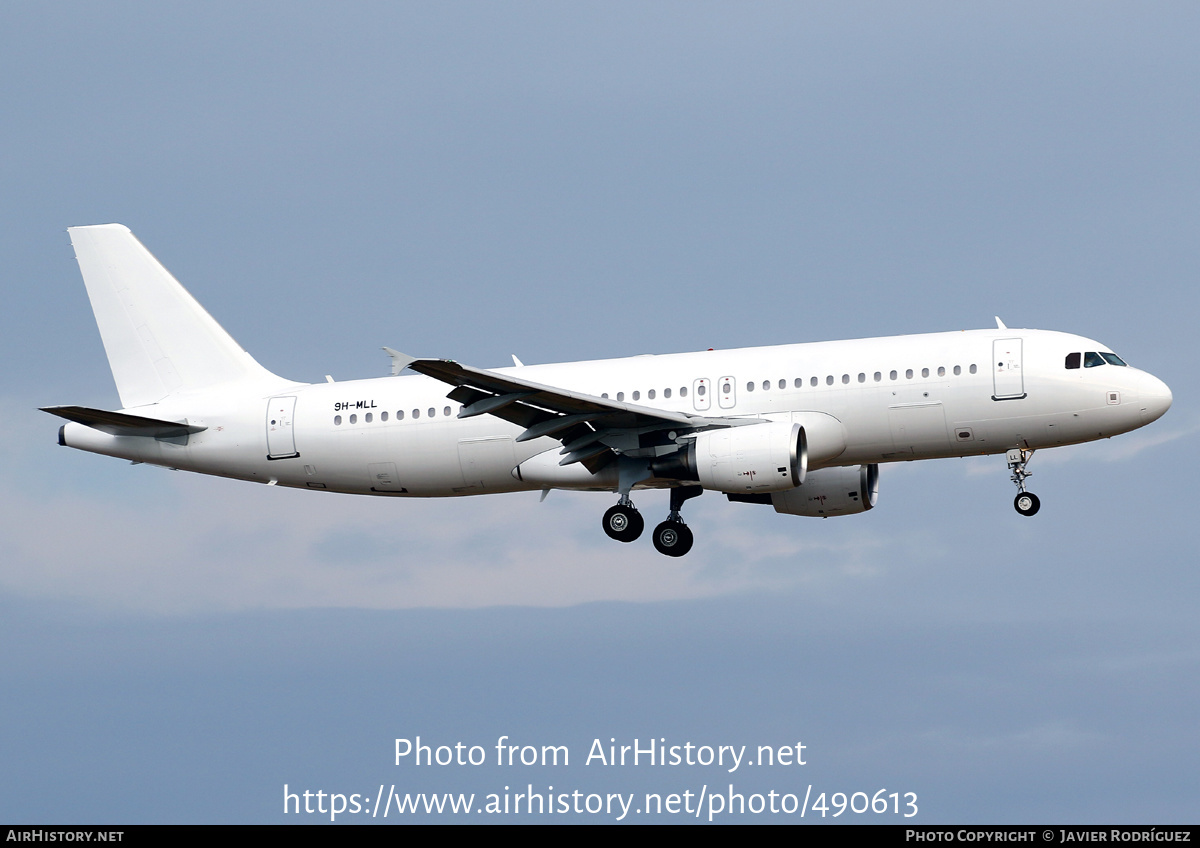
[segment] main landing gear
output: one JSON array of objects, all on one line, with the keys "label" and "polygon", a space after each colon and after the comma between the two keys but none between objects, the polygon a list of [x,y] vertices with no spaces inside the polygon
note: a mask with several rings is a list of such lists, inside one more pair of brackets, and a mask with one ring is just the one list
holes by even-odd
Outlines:
[{"label": "main landing gear", "polygon": [[686,500],[702,494],[703,490],[700,486],[670,488],[670,511],[667,519],[655,527],[653,535],[653,544],[658,552],[667,556],[680,557],[688,553],[692,547],[694,541],[692,532],[683,521],[680,512],[683,504]]},{"label": "main landing gear", "polygon": [[1025,469],[1034,452],[1032,449],[1012,449],[1007,452],[1008,467],[1012,472],[1011,480],[1017,485],[1019,491],[1014,501],[1014,506],[1017,512],[1024,516],[1033,516],[1040,510],[1040,500],[1035,494],[1025,491],[1025,480],[1033,474]]},{"label": "main landing gear", "polygon": [[[684,501],[702,494],[703,490],[700,486],[674,487],[670,491],[670,511],[667,519],[656,526],[652,534],[654,547],[661,553],[668,556],[679,557],[689,552],[693,544],[693,534],[683,521],[680,512]],[[622,496],[618,504],[610,508],[603,517],[603,527],[606,534],[612,539],[623,542],[632,542],[641,536],[645,522],[627,494]]]},{"label": "main landing gear", "polygon": [[624,495],[618,504],[606,511],[603,518],[603,527],[605,532],[610,538],[622,542],[633,542],[642,534],[644,527],[644,521],[639,512],[634,506],[628,495]]}]

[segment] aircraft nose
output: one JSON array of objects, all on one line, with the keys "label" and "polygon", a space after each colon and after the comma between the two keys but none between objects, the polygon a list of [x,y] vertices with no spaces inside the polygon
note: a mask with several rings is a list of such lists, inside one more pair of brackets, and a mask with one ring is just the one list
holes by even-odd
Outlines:
[{"label": "aircraft nose", "polygon": [[1173,396],[1168,386],[1161,380],[1148,373],[1143,373],[1139,392],[1141,400],[1141,405],[1140,409],[1143,421],[1147,424],[1161,417],[1172,406]]}]

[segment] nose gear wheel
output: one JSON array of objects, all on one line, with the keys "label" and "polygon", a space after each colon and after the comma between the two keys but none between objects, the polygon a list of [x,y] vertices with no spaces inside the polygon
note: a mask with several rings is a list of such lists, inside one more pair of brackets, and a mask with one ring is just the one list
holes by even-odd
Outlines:
[{"label": "nose gear wheel", "polygon": [[1024,516],[1033,516],[1040,510],[1040,499],[1032,493],[1022,492],[1017,495],[1014,501],[1014,506],[1017,512]]}]

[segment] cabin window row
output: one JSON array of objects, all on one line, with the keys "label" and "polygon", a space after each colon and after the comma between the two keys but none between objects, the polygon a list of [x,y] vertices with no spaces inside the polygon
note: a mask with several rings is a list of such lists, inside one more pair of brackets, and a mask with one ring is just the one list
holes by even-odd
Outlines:
[{"label": "cabin window row", "polygon": [[[662,395],[663,399],[670,399],[673,395],[673,391],[670,387],[662,389]],[[654,389],[649,389],[646,394],[647,400],[655,400],[658,396],[658,392]],[[689,390],[685,387],[680,387],[677,391],[680,398],[687,397]],[[631,393],[631,400],[636,401],[641,400],[641,392],[636,390]],[[617,392],[615,400],[620,401],[625,401],[625,392]],[[697,390],[698,394],[703,395],[705,392],[705,388],[702,384]],[[602,398],[607,399],[611,396],[606,392],[601,394]]]},{"label": "cabin window row", "polygon": [[[882,382],[884,378],[883,372],[875,371],[871,378],[874,383]],[[865,384],[868,380],[867,372],[858,372],[857,379],[858,384]],[[892,369],[888,374],[888,378],[891,382],[900,379],[900,372]],[[772,380],[762,380],[761,389],[766,392],[772,388]],[[914,379],[916,375],[915,369],[907,369],[904,373],[904,379]],[[798,376],[794,381],[794,388],[798,389],[804,387],[804,378]],[[759,384],[750,380],[746,385],[746,391],[751,392],[755,391]],[[936,376],[941,377],[947,376],[947,367],[941,366],[936,369]],[[843,385],[851,384],[851,374],[842,374],[840,380]],[[831,386],[835,385],[836,379],[834,375],[826,375],[825,384]],[[817,387],[820,383],[820,377],[814,376],[809,379],[810,387]],[[921,378],[930,378],[931,368],[921,368],[920,373]],[[954,376],[962,375],[962,366],[956,365],[951,370]],[[785,389],[788,385],[786,379],[780,379],[777,384],[779,389]],[[978,369],[976,364],[971,364],[968,368],[969,374],[976,374]],[[727,394],[730,390],[729,383],[722,387]]]},{"label": "cabin window row", "polygon": [[[414,408],[409,414],[413,420],[422,418],[422,409]],[[431,419],[436,417],[438,413],[437,408],[429,407],[424,416]],[[357,424],[360,418],[357,413],[348,415],[348,423],[352,425]],[[374,414],[369,412],[363,415],[363,423],[372,423],[374,419]],[[400,421],[406,419],[406,411],[398,410],[395,414],[395,420]],[[451,406],[445,406],[441,413],[443,417],[449,417],[452,413]],[[389,412],[384,411],[379,414],[379,420],[386,423],[389,419]],[[333,421],[335,427],[343,424],[343,416],[335,415]]]},{"label": "cabin window row", "polygon": [[[772,381],[764,380],[759,384],[750,380],[746,385],[746,391],[753,392],[760,384],[763,392],[772,389]],[[793,388],[800,389],[805,385],[805,378],[798,377],[793,380]],[[900,379],[900,372],[892,369],[888,374],[888,380],[895,381]],[[867,372],[860,372],[857,376],[857,382],[864,385],[868,380]],[[904,373],[904,379],[914,379],[916,375],[915,369],[907,369]],[[883,372],[875,371],[871,379],[875,382],[883,382]],[[810,387],[817,387],[820,383],[820,377],[814,376],[808,379]],[[937,377],[947,376],[947,367],[941,366],[936,369]],[[835,375],[826,375],[825,380],[826,385],[833,386],[836,381]],[[779,379],[776,384],[779,390],[787,389],[787,379]],[[962,366],[956,365],[950,370],[955,377],[963,373]],[[641,391],[633,391],[630,396],[631,400],[638,402],[641,398]],[[921,378],[930,378],[931,368],[923,368],[920,372]],[[842,384],[851,384],[851,375],[843,374],[840,379]],[[656,399],[656,390],[651,389],[646,392],[648,401]],[[662,393],[664,399],[672,398],[672,388],[665,388]],[[730,383],[724,383],[721,390],[727,394],[733,389]],[[703,396],[707,388],[701,383],[696,390],[698,395]],[[976,364],[972,364],[967,369],[969,374],[976,374],[978,369]],[[679,387],[678,392],[680,397],[687,397],[687,387]],[[615,399],[619,401],[625,401],[625,392],[617,392]],[[611,396],[606,392],[600,396],[607,399]]]},{"label": "cabin window row", "polygon": [[[1098,362],[1088,359],[1084,367],[1091,367],[1095,364],[1126,364],[1113,354],[1099,354],[1087,353],[1086,357],[1105,357]],[[1066,368],[1079,368],[1080,353],[1067,355]],[[422,418],[422,412],[418,407],[411,410],[411,418],[415,420]],[[669,399],[674,395],[671,387],[662,389],[662,398]],[[432,406],[426,410],[426,418],[435,418],[438,410]],[[891,370],[888,374],[888,380],[895,381],[900,378],[898,370]],[[866,372],[860,372],[857,376],[857,383],[865,384],[868,378]],[[883,372],[875,371],[871,379],[877,383],[883,381]],[[760,385],[763,391],[771,390],[772,380],[763,380]],[[755,391],[758,385],[755,381],[748,381],[745,388],[749,392]],[[657,399],[657,390],[651,389],[646,392],[648,401]],[[641,401],[641,390],[636,390],[631,393],[631,401]],[[796,377],[793,384],[796,389],[804,387],[804,378]],[[369,412],[363,415],[363,423],[372,423],[375,415]],[[359,423],[357,413],[348,415],[348,423],[352,425]],[[817,375],[809,378],[810,387],[816,387],[821,383]],[[904,373],[905,379],[915,379],[915,369],[907,369]],[[680,398],[688,397],[688,387],[681,387],[677,390]],[[399,410],[394,414],[397,421],[404,420],[406,416],[405,410]],[[787,379],[778,379],[777,386],[779,390],[787,389]],[[947,373],[946,366],[936,368],[937,377],[944,377]],[[835,375],[826,375],[825,384],[831,386],[835,384]],[[922,378],[929,378],[931,374],[930,368],[922,368],[920,374]],[[847,386],[851,381],[850,374],[842,374],[841,383]],[[702,397],[706,392],[705,384],[700,384],[695,391]],[[445,406],[441,412],[445,418],[452,414],[451,406]],[[380,422],[389,421],[389,413],[384,411],[379,414]],[[343,416],[335,415],[333,423],[337,426],[343,425]],[[956,364],[952,370],[953,375],[960,376],[963,368]],[[731,390],[731,383],[725,382],[721,388],[727,395]],[[977,364],[972,364],[967,368],[970,374],[977,374]],[[616,392],[616,401],[625,401],[625,392]],[[604,392],[600,397],[608,399],[610,393]]]}]

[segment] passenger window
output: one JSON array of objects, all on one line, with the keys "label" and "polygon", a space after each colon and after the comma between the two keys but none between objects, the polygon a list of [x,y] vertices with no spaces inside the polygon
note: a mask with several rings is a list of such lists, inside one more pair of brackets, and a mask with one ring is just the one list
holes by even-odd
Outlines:
[{"label": "passenger window", "polygon": [[402,410],[398,410],[396,414],[397,420],[403,420],[405,416],[405,412]]},{"label": "passenger window", "polygon": [[928,378],[930,373],[928,368],[923,368],[921,374],[922,378]]},{"label": "passenger window", "polygon": [[[730,393],[732,384],[727,381],[722,383],[722,392],[726,394]],[[748,388],[752,391],[754,386],[751,383]]]},{"label": "passenger window", "polygon": [[636,401],[640,400],[640,391],[634,391],[632,394],[632,400]]},{"label": "passenger window", "polygon": [[957,376],[961,375],[961,366],[957,365],[953,368],[953,373],[956,377]]},{"label": "passenger window", "polygon": [[912,379],[914,376],[914,371],[911,369],[907,369],[905,373],[907,379]]},{"label": "passenger window", "polygon": [[946,371],[945,367],[939,367],[937,372],[939,377],[944,377],[946,373]]},{"label": "passenger window", "polygon": [[890,380],[898,380],[898,372],[895,370],[891,370],[889,376]]},{"label": "passenger window", "polygon": [[429,408],[428,411],[428,415],[430,418],[435,417],[437,411],[433,408]]},{"label": "passenger window", "polygon": [[618,392],[616,398],[619,402],[624,400],[624,392]]},{"label": "passenger window", "polygon": [[977,373],[977,365],[975,364],[971,364],[969,368],[969,373],[973,375]]},{"label": "passenger window", "polygon": [[419,419],[420,415],[420,410],[415,408],[412,412],[412,418],[415,419]]},{"label": "passenger window", "polygon": [[778,388],[782,390],[786,388],[786,380],[781,378],[778,382]]},{"label": "passenger window", "polygon": [[448,417],[450,416],[451,412],[451,407],[447,406],[445,408],[444,406],[443,414]]},{"label": "passenger window", "polygon": [[371,413],[366,413],[365,416],[365,422],[370,424],[373,420],[373,414]]},{"label": "passenger window", "polygon": [[826,384],[832,386],[834,382],[834,379],[833,375],[828,375],[826,379]]},{"label": "passenger window", "polygon": [[812,387],[816,387],[818,384],[818,378],[814,375],[811,379],[810,384]]},{"label": "passenger window", "polygon": [[385,412],[381,412],[381,420],[382,422],[386,422],[388,420],[389,414],[387,411],[383,411]]},{"label": "passenger window", "polygon": [[866,379],[866,377],[865,373],[860,372],[858,375],[858,382],[861,383],[865,383]]},{"label": "passenger window", "polygon": [[873,378],[875,382],[880,382],[882,378],[882,376],[881,372],[874,372]]},{"label": "passenger window", "polygon": [[656,390],[652,389],[648,391],[648,399],[652,400],[655,399],[656,395]]},{"label": "passenger window", "polygon": [[343,424],[342,423],[342,416],[339,415],[335,416],[334,421],[335,426]]},{"label": "passenger window", "polygon": [[1084,357],[1084,367],[1088,368],[1100,366],[1106,364],[1104,359],[1097,352],[1085,352]]},{"label": "passenger window", "polygon": [[352,413],[349,417],[349,423],[352,424],[356,424],[357,422],[357,415]]},{"label": "passenger window", "polygon": [[803,378],[795,378],[794,383],[794,387],[798,389],[803,387]]},{"label": "passenger window", "polygon": [[764,380],[762,386],[763,390],[765,391],[769,390],[771,386],[770,381],[766,380]]},{"label": "passenger window", "polygon": [[[687,387],[680,387],[680,397],[687,397]],[[702,395],[704,394],[704,387],[703,385],[699,387],[698,393]]]},{"label": "passenger window", "polygon": [[[755,389],[755,384],[752,382],[748,382],[745,389],[749,392],[753,392]],[[729,384],[725,384],[723,387],[724,392],[727,393],[729,392]]]},{"label": "passenger window", "polygon": [[1081,365],[1081,353],[1078,352],[1068,353],[1065,359],[1065,369],[1079,369]]}]

